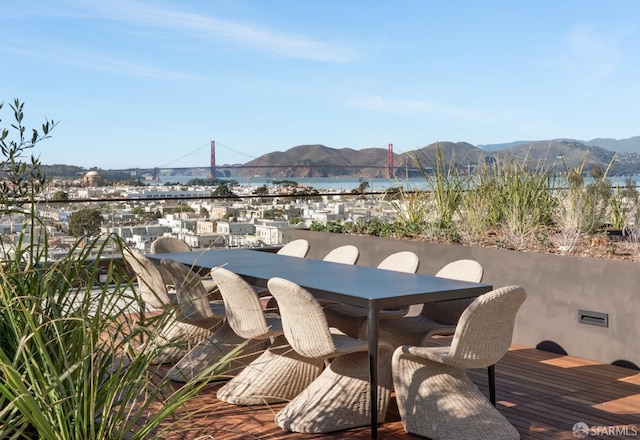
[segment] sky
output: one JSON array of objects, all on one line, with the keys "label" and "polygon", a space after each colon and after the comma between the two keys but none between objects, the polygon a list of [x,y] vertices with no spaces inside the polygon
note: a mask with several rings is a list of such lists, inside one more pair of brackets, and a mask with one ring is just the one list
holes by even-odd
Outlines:
[{"label": "sky", "polygon": [[398,154],[440,141],[463,142],[479,145],[560,138],[587,140],[602,138],[626,139],[640,134],[637,124],[640,88],[640,3],[636,0],[538,0],[534,1],[338,0],[307,1],[293,0],[25,0],[3,10],[0,19],[0,103],[0,127],[10,127],[13,116],[8,105],[17,98],[24,103],[24,123],[29,132],[47,120],[58,122],[50,136],[31,151],[44,164],[62,164],[109,169],[209,166],[211,140],[215,140],[217,164],[245,163],[268,152],[285,151],[298,145],[319,144],[338,149],[386,148],[390,143]]}]

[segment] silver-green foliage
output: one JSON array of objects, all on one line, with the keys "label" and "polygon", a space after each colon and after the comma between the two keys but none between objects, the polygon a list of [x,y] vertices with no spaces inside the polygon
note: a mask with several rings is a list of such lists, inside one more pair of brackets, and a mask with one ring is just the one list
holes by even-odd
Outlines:
[{"label": "silver-green foliage", "polygon": [[457,210],[463,193],[467,188],[469,180],[460,175],[455,165],[455,156],[453,153],[449,163],[446,162],[444,154],[439,144],[431,156],[425,153],[420,157],[413,158],[416,164],[422,172],[426,180],[426,188],[431,192],[431,196],[433,200],[432,208],[435,214],[436,221],[445,227],[450,225]]},{"label": "silver-green foliage", "polygon": [[[62,260],[49,261],[45,228],[30,227],[12,242],[3,242],[0,266],[0,439],[66,439],[70,440],[159,438],[164,430],[171,429],[174,413],[207,382],[193,381],[174,391],[154,361],[158,353],[147,350],[133,350],[163,327],[173,312],[168,309],[159,315],[147,316],[129,278],[125,278],[123,267],[112,260],[100,265],[100,258],[109,244],[122,245],[117,237],[80,246],[79,241]],[[22,105],[16,100],[13,107],[16,123],[11,125],[18,133],[16,140],[9,140],[9,129],[1,130],[3,160],[0,165],[12,184],[1,187],[1,215],[19,214],[28,216],[33,226],[41,224],[33,209],[35,198],[46,183],[37,160],[32,158],[28,165],[21,161],[25,152],[47,136],[54,123],[44,124],[43,134],[35,131],[29,141],[24,136]],[[129,315],[131,310],[138,310],[140,315]]]}]

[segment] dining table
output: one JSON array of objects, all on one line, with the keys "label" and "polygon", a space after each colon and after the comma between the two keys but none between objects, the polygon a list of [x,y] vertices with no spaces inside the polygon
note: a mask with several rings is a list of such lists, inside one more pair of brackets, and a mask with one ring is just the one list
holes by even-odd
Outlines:
[{"label": "dining table", "polygon": [[280,255],[276,253],[245,248],[185,252],[181,253],[147,254],[148,257],[159,260],[169,258],[198,270],[206,271],[221,266],[239,275],[251,284],[266,287],[268,280],[274,277],[284,278],[297,284],[309,291],[315,298],[366,308],[368,323],[366,336],[368,344],[370,397],[371,407],[371,438],[377,438],[378,416],[377,406],[378,336],[379,310],[387,308],[394,308],[439,301],[476,297],[493,289],[491,284],[460,281],[421,274],[406,273],[365,266],[334,263],[311,258],[303,258]]}]

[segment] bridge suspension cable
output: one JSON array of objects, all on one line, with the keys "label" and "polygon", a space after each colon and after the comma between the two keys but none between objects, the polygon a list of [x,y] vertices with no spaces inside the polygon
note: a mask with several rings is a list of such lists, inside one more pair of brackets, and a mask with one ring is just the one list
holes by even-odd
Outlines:
[{"label": "bridge suspension cable", "polygon": [[206,147],[210,146],[208,145],[210,144],[206,143],[204,144],[198,148],[184,155],[165,164],[161,166],[157,167],[158,168],[166,168],[175,163],[186,158],[187,157],[192,155]]},{"label": "bridge suspension cable", "polygon": [[219,146],[223,147],[224,149],[229,150],[239,155],[243,156],[252,160],[258,158],[241,151],[235,149],[224,144],[222,144],[217,141],[216,140],[216,145]]}]

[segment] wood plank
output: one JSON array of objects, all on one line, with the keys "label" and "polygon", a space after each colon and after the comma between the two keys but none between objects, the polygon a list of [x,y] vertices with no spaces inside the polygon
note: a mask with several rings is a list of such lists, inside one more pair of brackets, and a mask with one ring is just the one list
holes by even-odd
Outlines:
[{"label": "wood plank", "polygon": [[[512,348],[496,367],[498,408],[517,429],[523,440],[575,439],[571,431],[574,424],[581,421],[591,426],[633,426],[640,432],[640,375],[637,371],[569,356],[564,356],[514,344]],[[307,435],[283,431],[273,423],[274,416],[284,404],[250,407],[239,407],[218,401],[214,394],[222,384],[211,384],[187,405],[186,412],[198,411],[176,425],[175,434],[166,438],[178,440],[214,439],[221,440],[268,439],[363,439],[370,438],[370,429],[367,427],[329,434]],[[385,422],[379,426],[379,439],[397,439],[420,438],[405,432],[400,421],[395,401],[392,397]],[[469,375],[483,393],[488,394],[486,369],[469,370]],[[608,438],[626,438],[613,436]]]}]

